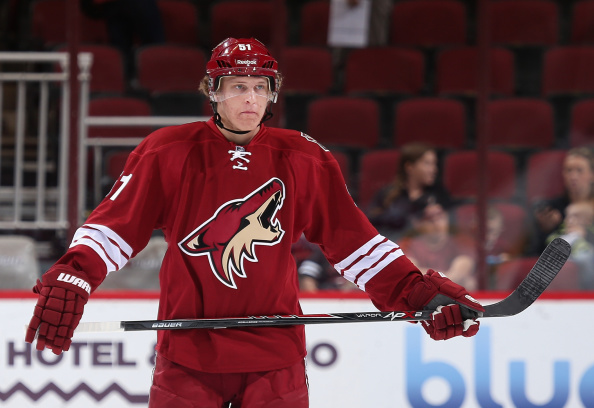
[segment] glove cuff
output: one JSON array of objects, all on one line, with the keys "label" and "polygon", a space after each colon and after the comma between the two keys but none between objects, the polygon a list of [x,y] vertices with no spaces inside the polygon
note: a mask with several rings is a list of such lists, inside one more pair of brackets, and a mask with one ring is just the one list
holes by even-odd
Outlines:
[{"label": "glove cuff", "polygon": [[[90,284],[87,276],[83,271],[79,271],[67,265],[59,264],[51,267],[42,277],[41,287],[59,287],[76,293],[84,299],[87,300],[94,289]],[[39,283],[36,287],[39,287]]]}]

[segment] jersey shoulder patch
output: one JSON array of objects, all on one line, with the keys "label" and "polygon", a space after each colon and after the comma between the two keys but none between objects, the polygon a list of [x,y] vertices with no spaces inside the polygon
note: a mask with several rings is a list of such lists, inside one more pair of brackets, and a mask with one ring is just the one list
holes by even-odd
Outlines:
[{"label": "jersey shoulder patch", "polygon": [[323,145],[315,139],[312,137],[303,132],[300,132],[300,136],[302,137],[309,142],[317,144],[320,148],[326,152],[329,152],[329,150]]}]

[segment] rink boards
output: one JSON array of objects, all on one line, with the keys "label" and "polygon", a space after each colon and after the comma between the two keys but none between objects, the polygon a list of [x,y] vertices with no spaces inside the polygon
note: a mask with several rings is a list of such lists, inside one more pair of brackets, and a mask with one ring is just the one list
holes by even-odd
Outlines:
[{"label": "rink boards", "polygon": [[[326,407],[515,407],[594,407],[594,353],[591,339],[594,333],[591,317],[594,313],[594,296],[580,295],[549,295],[516,317],[483,319],[478,336],[437,343],[429,339],[419,325],[399,322],[318,325],[307,327],[308,369],[311,408]],[[36,299],[24,294],[0,292],[0,315],[3,327],[0,333],[0,407],[144,407],[148,398],[154,356],[155,332],[137,332],[82,334],[76,337],[70,351],[57,357],[49,351],[39,352],[23,341],[23,327],[30,317]],[[91,321],[152,319],[156,316],[157,302],[155,295],[94,296],[86,308],[84,320]],[[303,313],[374,311],[373,305],[360,295],[346,298],[316,296],[302,299]],[[483,297],[479,300],[488,304],[500,298]]]}]

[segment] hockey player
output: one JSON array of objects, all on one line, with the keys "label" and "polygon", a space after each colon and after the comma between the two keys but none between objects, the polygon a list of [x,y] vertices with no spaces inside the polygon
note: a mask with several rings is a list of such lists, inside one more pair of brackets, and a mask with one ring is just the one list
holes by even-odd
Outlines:
[{"label": "hockey player", "polygon": [[[433,270],[423,276],[396,244],[380,235],[350,198],[338,165],[331,153],[310,136],[296,131],[266,127],[262,122],[271,116],[270,105],[276,101],[282,83],[276,61],[258,40],[228,38],[214,49],[200,89],[209,95],[215,115],[208,121],[163,128],[151,133],[130,155],[120,179],[76,233],[68,251],[45,273],[33,290],[40,295],[25,340],[32,343],[37,333],[37,350],[48,348],[57,354],[67,350],[88,298],[108,274],[119,270],[146,245],[154,229],[162,229],[169,246],[160,271],[159,319],[214,318],[280,314],[300,314],[298,276],[290,248],[303,233],[310,242],[318,244],[339,273],[365,291],[380,310],[439,310],[423,326],[433,339],[475,335],[480,325],[474,319],[483,309],[464,289]],[[300,408],[309,406],[304,359],[306,352],[303,325],[299,326],[201,330],[159,331],[153,384],[150,393],[149,407],[220,407],[231,401],[232,406]]]}]

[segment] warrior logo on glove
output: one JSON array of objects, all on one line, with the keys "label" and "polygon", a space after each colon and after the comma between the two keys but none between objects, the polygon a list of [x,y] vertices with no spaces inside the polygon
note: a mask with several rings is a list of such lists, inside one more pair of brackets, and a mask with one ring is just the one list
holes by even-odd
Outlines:
[{"label": "warrior logo on glove", "polygon": [[36,350],[51,349],[54,354],[58,355],[63,351],[67,351],[70,347],[74,332],[81,318],[90,294],[93,290],[84,271],[78,271],[67,265],[55,265],[43,275],[43,282],[39,280],[33,290],[39,297],[31,320],[28,327],[25,340],[31,344],[37,337]]},{"label": "warrior logo on glove", "polygon": [[88,282],[87,283],[84,279],[78,278],[69,274],[65,273],[60,273],[56,281],[60,281],[73,284],[83,289],[89,293],[90,295],[91,291],[91,287]]},{"label": "warrior logo on glove", "polygon": [[284,233],[279,221],[275,218],[277,211],[281,208],[285,194],[284,184],[277,178],[273,178],[250,194],[242,199],[229,201],[221,206],[211,218],[201,225],[180,242],[179,246],[183,252],[191,256],[207,255],[213,272],[220,282],[233,289],[237,288],[232,272],[242,278],[246,277],[243,265],[244,257],[253,262],[258,262],[255,252],[255,245],[274,245],[280,242]]}]

